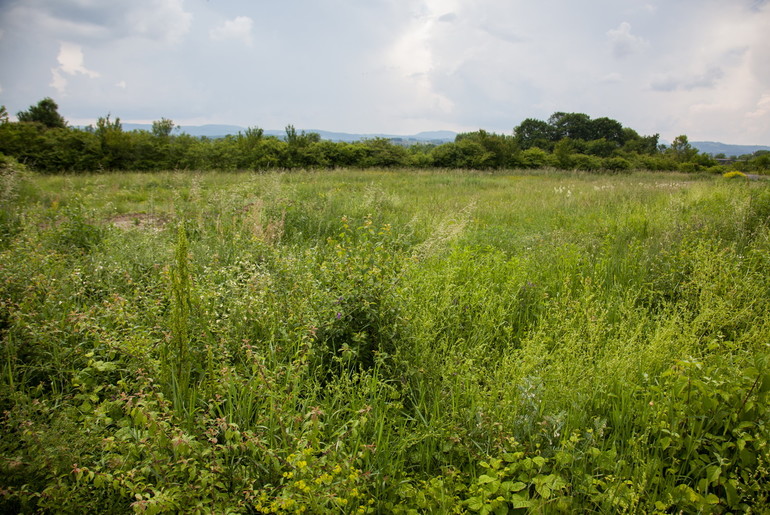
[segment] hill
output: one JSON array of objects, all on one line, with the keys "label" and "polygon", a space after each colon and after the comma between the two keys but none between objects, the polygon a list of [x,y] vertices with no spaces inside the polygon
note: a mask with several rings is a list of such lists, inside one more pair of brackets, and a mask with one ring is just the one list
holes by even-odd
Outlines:
[{"label": "hill", "polygon": [[690,141],[691,146],[699,150],[700,153],[715,155],[720,154],[724,154],[727,156],[739,156],[748,154],[752,154],[760,150],[770,151],[770,146],[756,145],[741,145],[727,144],[719,142],[701,141]]}]

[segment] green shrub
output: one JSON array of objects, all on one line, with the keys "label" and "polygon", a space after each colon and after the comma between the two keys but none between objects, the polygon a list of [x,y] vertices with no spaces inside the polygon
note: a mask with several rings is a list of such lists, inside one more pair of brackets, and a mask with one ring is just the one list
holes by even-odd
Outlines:
[{"label": "green shrub", "polygon": [[602,165],[603,168],[612,172],[621,172],[628,171],[631,167],[631,163],[627,160],[623,158],[619,157],[611,157],[603,160]]}]

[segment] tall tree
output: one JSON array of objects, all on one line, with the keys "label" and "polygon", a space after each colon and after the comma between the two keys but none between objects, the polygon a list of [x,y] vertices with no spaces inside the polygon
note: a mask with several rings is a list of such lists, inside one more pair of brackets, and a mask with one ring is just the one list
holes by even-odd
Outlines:
[{"label": "tall tree", "polygon": [[551,126],[554,133],[554,141],[558,141],[564,138],[585,140],[600,139],[593,137],[591,120],[588,115],[581,113],[572,113],[556,112],[549,118],[548,123]]},{"label": "tall tree", "polygon": [[687,135],[679,135],[674,140],[671,145],[667,150],[666,153],[672,156],[677,162],[686,162],[691,160],[698,154],[698,150],[690,145]]},{"label": "tall tree", "polygon": [[67,126],[67,122],[58,112],[58,106],[54,100],[47,96],[36,105],[32,106],[26,111],[17,112],[17,117],[20,122],[35,122],[40,123],[49,128],[63,128]]},{"label": "tall tree", "polygon": [[176,126],[172,120],[164,118],[161,118],[161,120],[153,121],[152,126],[152,134],[157,137],[162,138],[168,138],[176,127]]},{"label": "tall tree", "polygon": [[544,149],[550,149],[553,145],[554,138],[552,127],[544,121],[532,118],[527,118],[518,126],[514,128],[514,136],[518,144],[521,149],[528,149],[534,147],[538,147]]},{"label": "tall tree", "polygon": [[591,140],[603,139],[622,145],[625,141],[625,135],[622,124],[615,120],[605,117],[601,117],[591,121]]}]

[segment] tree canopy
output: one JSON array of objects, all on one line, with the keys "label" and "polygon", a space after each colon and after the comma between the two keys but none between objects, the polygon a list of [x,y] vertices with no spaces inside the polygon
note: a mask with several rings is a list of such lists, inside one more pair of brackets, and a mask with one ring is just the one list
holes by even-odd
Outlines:
[{"label": "tree canopy", "polygon": [[17,117],[20,122],[34,122],[43,124],[46,128],[63,128],[67,126],[67,122],[58,112],[58,105],[52,98],[46,97],[35,105],[30,106],[28,110],[18,112]]}]

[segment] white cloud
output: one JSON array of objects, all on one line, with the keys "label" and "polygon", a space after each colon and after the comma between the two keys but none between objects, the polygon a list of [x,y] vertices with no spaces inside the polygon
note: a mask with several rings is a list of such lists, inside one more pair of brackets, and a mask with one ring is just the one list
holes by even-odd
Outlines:
[{"label": "white cloud", "polygon": [[85,75],[91,78],[96,78],[101,75],[97,72],[86,68],[84,64],[84,56],[81,46],[68,42],[62,42],[57,60],[59,62],[61,71],[70,75],[81,74]]},{"label": "white cloud", "polygon": [[749,112],[745,117],[753,124],[762,125],[762,130],[767,131],[770,129],[770,93],[764,93],[756,103],[754,110]]},{"label": "white cloud", "polygon": [[247,16],[238,16],[232,20],[226,20],[220,25],[210,30],[209,33],[210,38],[215,41],[221,41],[230,39],[239,41],[248,46],[253,44],[252,34],[253,20]]},{"label": "white cloud", "polygon": [[125,81],[123,79],[115,84],[115,86],[122,89],[126,89],[127,85]]},{"label": "white cloud", "polygon": [[51,68],[52,76],[52,80],[49,84],[52,88],[56,89],[59,94],[63,96],[66,95],[66,89],[68,82],[66,78],[61,73],[60,69],[56,68]]},{"label": "white cloud", "polygon": [[57,59],[59,66],[51,69],[52,75],[52,81],[49,85],[58,91],[62,95],[66,94],[66,89],[68,82],[64,74],[72,76],[80,74],[93,79],[101,75],[97,72],[86,68],[84,64],[84,56],[81,46],[68,42],[61,42],[59,53]]},{"label": "white cloud", "polygon": [[608,30],[606,34],[610,41],[613,56],[619,59],[621,59],[644,50],[649,46],[649,43],[644,39],[631,33],[631,24],[627,22],[623,22],[615,29]]},{"label": "white cloud", "polygon": [[123,4],[125,11],[120,23],[122,30],[129,35],[136,35],[147,38],[172,43],[179,43],[189,31],[192,25],[193,15],[184,9],[183,0],[136,0]]}]

